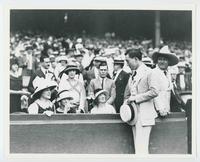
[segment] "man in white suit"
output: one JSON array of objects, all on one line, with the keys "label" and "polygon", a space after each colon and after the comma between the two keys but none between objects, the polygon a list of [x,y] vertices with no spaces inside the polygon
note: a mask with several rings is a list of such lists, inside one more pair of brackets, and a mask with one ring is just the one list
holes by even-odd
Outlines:
[{"label": "man in white suit", "polygon": [[173,95],[176,96],[172,82],[172,80],[170,72],[168,70],[168,66],[173,66],[177,64],[178,62],[178,58],[175,54],[171,53],[168,47],[169,46],[164,46],[158,51],[160,52],[155,52],[152,56],[152,58],[156,64],[156,68],[152,70],[154,71],[153,72],[158,74],[160,76],[157,78],[160,84],[159,85],[159,94],[154,100],[154,104],[156,109],[161,117],[163,117],[169,114],[170,110],[170,106],[171,92],[175,94]]},{"label": "man in white suit", "polygon": [[158,96],[158,86],[157,77],[158,77],[156,73],[152,73],[152,70],[148,67],[142,62],[142,53],[140,49],[130,49],[125,53],[126,57],[126,60],[130,68],[134,71],[132,77],[130,77],[128,84],[125,91],[125,99],[124,104],[128,104],[134,102],[137,106],[138,117],[136,123],[132,126],[135,148],[135,153],[138,154],[148,154],[149,139],[151,130],[153,125],[155,125],[155,119],[157,116],[157,114],[154,108],[154,106],[153,99]]}]

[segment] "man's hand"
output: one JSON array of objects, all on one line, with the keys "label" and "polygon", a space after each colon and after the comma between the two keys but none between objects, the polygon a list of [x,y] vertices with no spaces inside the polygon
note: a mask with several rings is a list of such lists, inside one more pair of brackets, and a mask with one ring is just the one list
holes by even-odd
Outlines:
[{"label": "man's hand", "polygon": [[127,104],[131,104],[130,103],[135,101],[135,96],[130,96],[127,100]]},{"label": "man's hand", "polygon": [[169,111],[165,109],[161,110],[159,110],[159,112],[160,116],[164,117],[168,115],[169,113]]}]

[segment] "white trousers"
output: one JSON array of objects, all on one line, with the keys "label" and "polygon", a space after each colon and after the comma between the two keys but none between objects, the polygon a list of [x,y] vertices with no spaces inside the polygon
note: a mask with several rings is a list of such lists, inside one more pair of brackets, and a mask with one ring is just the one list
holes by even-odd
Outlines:
[{"label": "white trousers", "polygon": [[138,113],[138,119],[135,125],[133,126],[132,127],[134,141],[135,149],[135,154],[148,154],[149,152],[149,140],[152,127],[151,125],[149,126],[142,126],[140,117],[140,113]]}]

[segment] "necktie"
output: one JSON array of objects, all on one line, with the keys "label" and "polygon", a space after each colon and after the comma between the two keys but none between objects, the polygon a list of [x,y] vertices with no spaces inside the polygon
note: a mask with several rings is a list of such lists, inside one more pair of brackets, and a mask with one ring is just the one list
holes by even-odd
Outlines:
[{"label": "necktie", "polygon": [[104,79],[106,78],[102,78],[102,90],[104,86]]},{"label": "necktie", "polygon": [[136,77],[137,72],[135,71],[132,76],[132,80],[134,80],[135,75]]},{"label": "necktie", "polygon": [[165,76],[167,76],[167,71],[164,71]]}]

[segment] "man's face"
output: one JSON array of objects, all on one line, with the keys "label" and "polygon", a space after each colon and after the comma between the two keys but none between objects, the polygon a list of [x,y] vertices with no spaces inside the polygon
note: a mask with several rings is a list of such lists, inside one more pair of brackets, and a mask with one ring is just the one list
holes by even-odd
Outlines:
[{"label": "man's face", "polygon": [[99,69],[99,73],[101,78],[105,78],[107,75],[108,71],[108,67],[106,65],[104,66],[100,66]]},{"label": "man's face", "polygon": [[121,69],[121,65],[117,64],[114,64],[114,71],[119,71],[117,70]]},{"label": "man's face", "polygon": [[42,67],[45,69],[49,69],[51,63],[49,58],[44,58],[44,62],[42,63]]},{"label": "man's face", "polygon": [[168,66],[168,59],[165,57],[158,57],[157,63],[159,68],[162,70],[167,70]]},{"label": "man's face", "polygon": [[137,58],[136,57],[132,58],[129,57],[129,55],[126,55],[126,59],[127,63],[131,69],[132,70],[136,70],[138,68],[139,64],[139,62]]}]

